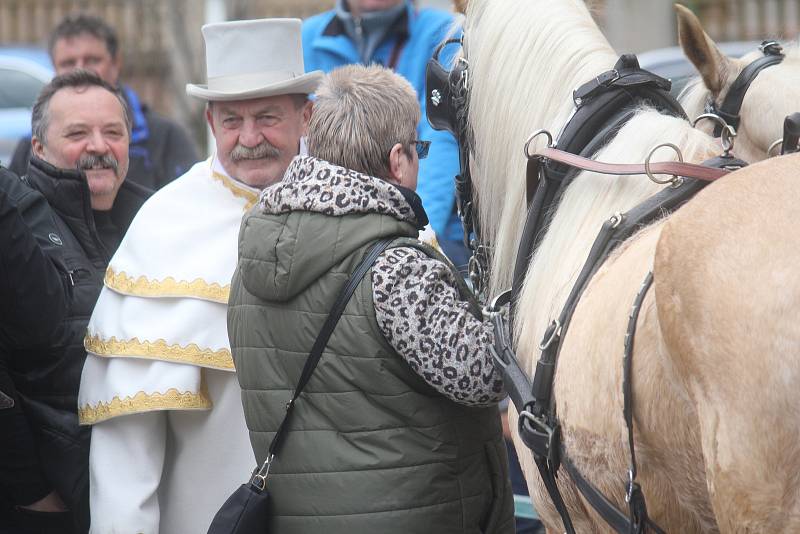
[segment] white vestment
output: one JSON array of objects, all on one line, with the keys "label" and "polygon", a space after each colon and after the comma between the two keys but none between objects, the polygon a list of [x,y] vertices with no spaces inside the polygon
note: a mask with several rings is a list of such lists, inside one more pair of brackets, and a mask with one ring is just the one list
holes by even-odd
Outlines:
[{"label": "white vestment", "polygon": [[217,510],[238,485],[246,481],[255,464],[242,409],[239,386],[235,376],[227,334],[227,302],[230,283],[237,261],[238,235],[242,215],[258,200],[258,191],[230,178],[215,159],[198,163],[185,174],[156,193],[139,211],[108,267],[104,286],[89,324],[85,343],[88,354],[82,375],[78,403],[80,423],[94,425],[90,456],[91,534],[204,534]]}]

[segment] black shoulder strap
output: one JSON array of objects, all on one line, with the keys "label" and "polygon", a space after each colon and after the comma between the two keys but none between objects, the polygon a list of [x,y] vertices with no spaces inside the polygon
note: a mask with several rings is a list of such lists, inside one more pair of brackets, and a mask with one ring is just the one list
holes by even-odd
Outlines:
[{"label": "black shoulder strap", "polygon": [[289,421],[293,412],[294,403],[301,393],[311,377],[334,330],[347,304],[356,288],[377,258],[389,245],[395,239],[391,237],[381,239],[370,248],[342,288],[312,348],[303,368],[292,398],[287,404],[286,413],[270,445],[268,458],[276,456],[284,441]]}]

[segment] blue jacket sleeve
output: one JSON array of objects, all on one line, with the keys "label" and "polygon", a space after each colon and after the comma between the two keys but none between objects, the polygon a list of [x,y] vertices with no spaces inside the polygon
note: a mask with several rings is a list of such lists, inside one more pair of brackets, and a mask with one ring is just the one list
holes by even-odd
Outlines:
[{"label": "blue jacket sleeve", "polygon": [[420,162],[420,169],[418,181],[417,192],[421,198],[430,223],[435,232],[440,236],[444,235],[446,225],[454,207],[455,195],[455,185],[454,178],[459,170],[458,147],[452,135],[448,132],[434,130],[428,122],[423,108],[423,114],[418,130],[420,139],[432,141],[428,157]]}]

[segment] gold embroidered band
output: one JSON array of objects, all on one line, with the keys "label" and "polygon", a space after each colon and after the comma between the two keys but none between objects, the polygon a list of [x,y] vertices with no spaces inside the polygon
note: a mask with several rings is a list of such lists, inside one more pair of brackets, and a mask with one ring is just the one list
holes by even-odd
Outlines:
[{"label": "gold embroidered band", "polygon": [[123,399],[116,396],[108,403],[100,402],[93,406],[87,404],[78,409],[80,425],[92,425],[118,416],[160,410],[206,410],[212,408],[212,403],[206,392],[202,390],[197,393],[189,391],[180,393],[176,388],[171,388],[164,393],[157,392],[149,394],[141,391],[132,397],[128,396]]},{"label": "gold embroidered band", "polygon": [[97,336],[87,335],[84,341],[86,350],[99,356],[108,357],[135,357],[181,363],[187,363],[205,367],[227,370],[234,370],[232,355],[228,349],[213,350],[208,348],[201,348],[193,343],[183,346],[176,344],[169,344],[161,338],[155,341],[141,341],[135,337],[129,340],[117,340],[113,335],[108,341]]},{"label": "gold embroidered band", "polygon": [[236,182],[228,177],[222,174],[212,170],[212,177],[218,181],[236,197],[244,199],[246,203],[243,210],[248,211],[258,201],[259,195],[255,192],[244,188],[236,184]]},{"label": "gold embroidered band", "polygon": [[192,297],[227,304],[230,290],[230,284],[223,286],[215,282],[210,283],[198,278],[190,282],[181,280],[177,282],[173,277],[168,277],[163,280],[151,280],[144,276],[136,278],[130,277],[123,271],[118,273],[108,266],[104,279],[105,285],[109,288],[126,295],[146,297]]}]

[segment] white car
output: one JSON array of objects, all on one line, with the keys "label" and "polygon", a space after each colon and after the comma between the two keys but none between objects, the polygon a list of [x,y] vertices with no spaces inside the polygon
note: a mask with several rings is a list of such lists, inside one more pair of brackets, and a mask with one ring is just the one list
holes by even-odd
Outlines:
[{"label": "white car", "polygon": [[31,109],[42,87],[54,76],[49,57],[45,51],[37,48],[13,47],[0,47],[0,163],[6,167],[20,138],[30,135],[30,125]]}]

